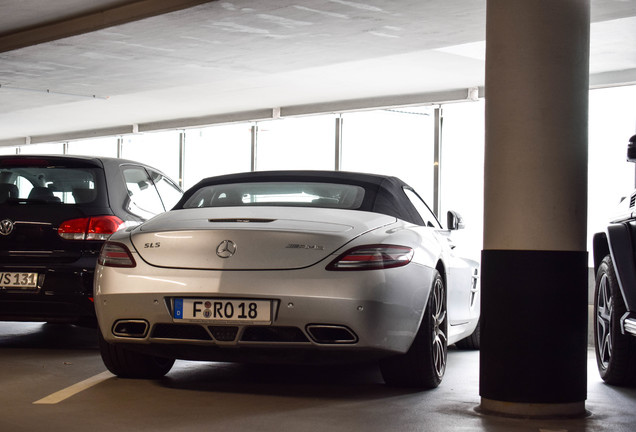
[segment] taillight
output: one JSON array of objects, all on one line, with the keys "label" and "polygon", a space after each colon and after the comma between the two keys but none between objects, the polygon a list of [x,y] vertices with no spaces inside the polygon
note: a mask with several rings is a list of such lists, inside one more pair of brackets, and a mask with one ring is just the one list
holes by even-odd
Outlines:
[{"label": "taillight", "polygon": [[129,249],[124,244],[115,242],[110,242],[106,241],[102,247],[98,259],[98,264],[103,266],[118,267],[135,267],[136,265],[135,261]]},{"label": "taillight", "polygon": [[114,232],[123,227],[124,223],[121,219],[115,216],[110,215],[108,216],[99,216],[67,220],[59,225],[58,230],[58,234],[63,238],[69,240],[105,240]]},{"label": "taillight", "polygon": [[409,247],[390,245],[367,245],[351,249],[341,255],[329,264],[326,269],[332,271],[355,270],[368,270],[392,268],[404,266],[411,262],[413,255],[413,249]]}]

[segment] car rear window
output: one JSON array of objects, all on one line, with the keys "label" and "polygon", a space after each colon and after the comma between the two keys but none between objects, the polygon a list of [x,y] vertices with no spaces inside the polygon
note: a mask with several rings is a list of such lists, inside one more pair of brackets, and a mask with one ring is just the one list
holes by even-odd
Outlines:
[{"label": "car rear window", "polygon": [[5,159],[0,166],[0,203],[9,203],[14,202],[26,204],[30,203],[102,205],[106,198],[100,191],[104,190],[103,182],[103,169],[93,166],[67,166],[56,163],[51,164],[44,160],[29,160],[17,159],[13,161]]},{"label": "car rear window", "polygon": [[243,206],[280,206],[303,207],[317,207],[347,209],[358,209],[363,201],[365,190],[360,186],[345,184],[309,182],[255,182],[204,186],[198,190],[184,203],[183,208]]}]

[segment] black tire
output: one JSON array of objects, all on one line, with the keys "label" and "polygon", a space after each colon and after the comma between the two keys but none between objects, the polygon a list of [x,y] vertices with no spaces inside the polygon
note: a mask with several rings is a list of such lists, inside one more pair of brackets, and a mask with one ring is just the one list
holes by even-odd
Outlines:
[{"label": "black tire", "polygon": [[121,344],[111,344],[105,341],[99,330],[99,344],[101,356],[105,365],[110,372],[122,378],[153,379],[160,378],[167,374],[172,367],[175,361],[174,359],[164,358],[140,353],[127,349]]},{"label": "black tire", "polygon": [[480,350],[480,320],[479,320],[475,329],[471,335],[455,343],[455,345],[458,349],[465,350]]},{"label": "black tire", "polygon": [[607,255],[602,261],[597,271],[594,298],[594,336],[597,365],[601,378],[609,384],[618,385],[636,385],[636,337],[623,334],[620,328],[620,319],[625,314],[626,309],[620,289],[611,257]]},{"label": "black tire", "polygon": [[404,354],[387,358],[380,361],[380,368],[385,382],[389,385],[425,389],[431,389],[437,387],[441,382],[446,369],[447,353],[447,337],[448,325],[446,301],[446,293],[443,281],[439,273],[435,272],[432,286],[420,327],[409,350]]}]

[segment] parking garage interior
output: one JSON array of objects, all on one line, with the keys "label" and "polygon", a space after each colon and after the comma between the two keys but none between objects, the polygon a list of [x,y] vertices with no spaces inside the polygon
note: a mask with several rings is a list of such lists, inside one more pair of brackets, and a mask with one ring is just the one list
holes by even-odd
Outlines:
[{"label": "parking garage interior", "polygon": [[[496,204],[484,196],[484,176],[494,162],[486,163],[489,130],[486,124],[488,97],[497,93],[500,81],[487,83],[488,53],[515,56],[498,40],[488,39],[505,19],[527,23],[499,1],[419,2],[282,1],[264,3],[253,1],[61,1],[4,1],[0,21],[0,154],[88,154],[136,159],[159,167],[188,188],[204,177],[234,172],[294,168],[376,172],[402,177],[433,203],[438,215],[452,208],[466,217],[469,253],[478,259],[484,246],[485,208]],[[17,431],[94,429],[99,430],[279,430],[284,427],[296,430],[632,430],[634,389],[607,386],[598,376],[590,344],[582,361],[588,369],[575,379],[584,385],[584,413],[568,418],[558,415],[511,415],[484,411],[480,353],[450,350],[448,371],[441,388],[422,393],[385,387],[374,365],[331,367],[242,365],[182,362],[164,379],[151,382],[119,379],[104,371],[92,329],[37,323],[0,323],[0,358],[5,388],[0,430]],[[624,160],[626,142],[636,130],[633,102],[636,98],[635,1],[594,0],[575,2],[531,2],[532,17],[544,25],[523,30],[527,41],[534,32],[548,32],[566,41],[568,30],[558,16],[589,6],[589,69],[584,74],[589,107],[572,123],[559,112],[546,112],[541,124],[574,126],[585,140],[586,174],[576,174],[586,183],[587,209],[584,219],[586,238],[551,236],[577,252],[590,248],[592,234],[602,229],[616,203],[634,188],[634,168]],[[555,98],[574,103],[567,82],[554,80]],[[559,363],[559,352],[540,352],[541,370]],[[498,237],[487,233],[492,249],[509,249]],[[545,155],[558,138],[540,136],[550,143],[536,149]],[[522,249],[539,237],[538,250],[545,246],[540,235],[520,242]],[[528,91],[517,103],[532,105],[535,97]],[[487,7],[504,15],[487,23]],[[555,60],[541,53],[526,62]],[[538,126],[519,122],[517,131]],[[562,192],[581,194],[580,187]],[[513,80],[511,88],[524,84]]]}]

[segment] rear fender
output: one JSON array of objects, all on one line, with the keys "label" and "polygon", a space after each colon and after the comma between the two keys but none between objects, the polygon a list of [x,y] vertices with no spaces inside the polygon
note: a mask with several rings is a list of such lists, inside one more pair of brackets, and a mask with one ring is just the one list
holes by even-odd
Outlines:
[{"label": "rear fender", "polygon": [[607,235],[604,231],[600,233],[596,233],[593,238],[593,251],[594,271],[595,275],[601,263],[605,256],[609,255],[610,253]]},{"label": "rear fender", "polygon": [[[607,245],[614,264],[619,285],[628,311],[636,311],[636,244],[633,239],[636,239],[636,221],[608,225],[607,234]],[[595,249],[594,255],[595,263],[595,268],[598,268],[597,260],[601,261],[603,257],[597,256],[596,248],[597,239],[595,235],[594,241]]]}]

